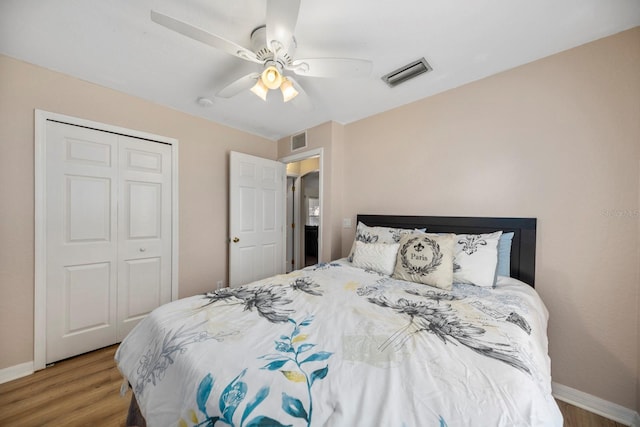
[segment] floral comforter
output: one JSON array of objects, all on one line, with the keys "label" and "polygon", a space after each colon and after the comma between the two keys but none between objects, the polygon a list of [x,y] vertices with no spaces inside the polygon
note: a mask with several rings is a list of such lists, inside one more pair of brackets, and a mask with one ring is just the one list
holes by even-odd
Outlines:
[{"label": "floral comforter", "polygon": [[398,280],[353,267],[347,260],[339,260],[252,283],[175,301],[156,309],[126,337],[115,356],[119,369],[131,385],[148,426],[417,426],[562,426],[562,417],[551,394],[550,363],[547,353],[547,310],[533,289],[512,279],[502,278],[495,289],[455,284],[451,292]]}]

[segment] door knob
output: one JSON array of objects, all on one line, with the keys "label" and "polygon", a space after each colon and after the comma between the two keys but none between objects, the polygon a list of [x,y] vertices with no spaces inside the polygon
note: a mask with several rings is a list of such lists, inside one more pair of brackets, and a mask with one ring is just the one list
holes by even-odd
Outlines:
[{"label": "door knob", "polygon": [[140,253],[141,252],[145,252],[146,250],[146,248],[141,248],[143,247],[139,248]]},{"label": "door knob", "polygon": [[235,243],[237,243],[241,240],[237,237],[234,237],[233,242]]}]

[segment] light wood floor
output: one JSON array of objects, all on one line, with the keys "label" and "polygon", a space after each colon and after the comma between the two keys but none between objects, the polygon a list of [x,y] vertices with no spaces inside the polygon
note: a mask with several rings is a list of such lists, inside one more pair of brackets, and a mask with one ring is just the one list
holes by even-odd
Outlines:
[{"label": "light wood floor", "polygon": [[126,417],[130,396],[130,392],[122,399],[119,394],[122,378],[113,359],[117,346],[113,346],[65,360],[32,375],[0,385],[0,426],[38,427],[43,426],[125,426]]},{"label": "light wood floor", "polygon": [[[88,426],[97,427],[101,426],[118,427],[125,426],[127,409],[131,395],[130,390],[123,399],[119,394],[122,378],[117,369],[113,360],[117,346],[112,346],[57,363],[53,366],[27,377],[0,385],[0,426],[40,427],[47,426]],[[560,401],[559,405],[565,419],[564,427],[623,427],[623,425]]]}]

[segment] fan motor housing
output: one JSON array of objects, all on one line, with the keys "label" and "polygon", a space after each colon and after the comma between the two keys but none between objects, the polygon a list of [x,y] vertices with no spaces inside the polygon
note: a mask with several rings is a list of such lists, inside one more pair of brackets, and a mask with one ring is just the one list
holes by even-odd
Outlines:
[{"label": "fan motor housing", "polygon": [[266,26],[263,25],[258,27],[253,30],[250,36],[251,44],[251,50],[256,54],[257,58],[263,61],[267,61],[271,60],[279,63],[282,67],[291,65],[292,61],[292,54],[296,44],[295,38],[293,38],[288,51],[284,51],[282,50],[278,51],[277,57],[268,47],[266,41]]}]

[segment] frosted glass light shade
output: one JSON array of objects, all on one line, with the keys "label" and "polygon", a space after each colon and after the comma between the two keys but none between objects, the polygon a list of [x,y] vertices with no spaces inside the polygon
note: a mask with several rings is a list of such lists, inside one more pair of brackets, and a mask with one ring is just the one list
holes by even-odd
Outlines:
[{"label": "frosted glass light shade", "polygon": [[265,86],[261,78],[259,79],[258,79],[255,85],[251,88],[251,92],[252,92],[259,97],[265,101],[269,90],[267,86]]},{"label": "frosted glass light shade", "polygon": [[298,91],[295,88],[290,80],[285,77],[282,82],[282,83],[280,87],[283,97],[284,102],[288,102],[294,98],[298,95]]}]

